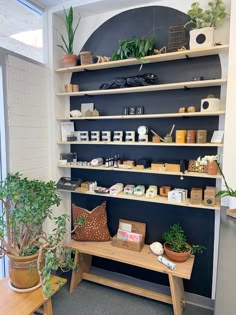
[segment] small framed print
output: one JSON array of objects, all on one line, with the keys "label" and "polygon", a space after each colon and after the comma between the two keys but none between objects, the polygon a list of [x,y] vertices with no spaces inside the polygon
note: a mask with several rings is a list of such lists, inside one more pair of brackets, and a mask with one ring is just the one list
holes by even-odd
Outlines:
[{"label": "small framed print", "polygon": [[129,115],[135,115],[136,113],[136,106],[130,106],[129,109]]},{"label": "small framed print", "polygon": [[144,107],[142,106],[137,106],[136,109],[136,115],[143,115],[144,113]]},{"label": "small framed print", "polygon": [[129,110],[128,106],[124,107],[123,108],[123,115],[129,115]]},{"label": "small framed print", "polygon": [[222,143],[223,141],[224,131],[220,130],[216,131],[215,130],[211,139],[211,143]]}]

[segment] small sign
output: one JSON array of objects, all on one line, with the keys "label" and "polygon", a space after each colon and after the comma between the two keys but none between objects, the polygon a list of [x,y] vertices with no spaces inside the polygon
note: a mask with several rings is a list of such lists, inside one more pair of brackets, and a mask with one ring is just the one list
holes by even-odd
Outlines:
[{"label": "small sign", "polygon": [[223,141],[224,131],[220,130],[216,131],[215,130],[211,139],[211,143],[222,143]]}]

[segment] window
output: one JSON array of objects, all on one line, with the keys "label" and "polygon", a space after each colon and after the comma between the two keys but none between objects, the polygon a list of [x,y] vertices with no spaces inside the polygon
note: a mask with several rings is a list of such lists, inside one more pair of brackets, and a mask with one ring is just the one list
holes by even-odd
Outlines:
[{"label": "window", "polygon": [[18,53],[22,55],[40,62],[44,62],[43,36],[44,14],[44,10],[34,4],[30,1],[22,0],[9,0],[2,3],[0,13],[0,19],[2,22],[0,30],[0,42],[2,47],[14,52]]},{"label": "window", "polygon": [[[6,156],[5,137],[5,132],[4,113],[4,108],[3,95],[2,68],[0,64],[0,180],[2,180],[6,175]],[[0,259],[0,279],[5,276],[5,259]],[[2,211],[2,206],[0,201],[0,214]]]}]

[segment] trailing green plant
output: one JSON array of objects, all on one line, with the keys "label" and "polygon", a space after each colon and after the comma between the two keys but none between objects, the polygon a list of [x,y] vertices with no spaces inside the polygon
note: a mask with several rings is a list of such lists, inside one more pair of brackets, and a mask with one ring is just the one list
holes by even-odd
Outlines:
[{"label": "trailing green plant", "polygon": [[228,15],[226,12],[226,9],[223,1],[221,0],[213,0],[209,2],[208,3],[208,9],[204,10],[201,8],[199,2],[195,2],[191,4],[191,9],[187,12],[191,19],[185,25],[185,27],[189,25],[190,25],[192,29],[197,29],[205,27],[215,27],[219,24],[221,24]]},{"label": "trailing green plant", "polygon": [[203,246],[199,245],[193,245],[189,246],[187,243],[187,238],[183,229],[179,224],[175,224],[171,225],[168,231],[164,233],[163,232],[162,238],[168,246],[170,250],[178,253],[191,251],[192,254],[202,254],[204,249],[207,249]]},{"label": "trailing green plant", "polygon": [[70,6],[68,14],[64,7],[64,21],[66,28],[67,35],[67,39],[66,40],[62,34],[61,33],[62,45],[56,45],[59,47],[66,53],[64,54],[73,54],[73,49],[74,37],[80,21],[80,17],[74,29],[73,28],[73,19],[74,21],[73,8],[71,7]]},{"label": "trailing green plant", "polygon": [[224,181],[226,188],[227,189],[218,191],[215,197],[236,197],[236,190],[232,189],[228,184],[220,164],[219,161],[219,156],[217,155],[213,155],[207,156],[207,155],[202,158],[203,157],[198,157],[198,159],[196,161],[196,165],[199,166],[203,165],[207,165],[208,160],[209,162],[216,161],[218,169]]},{"label": "trailing green plant", "polygon": [[[50,284],[51,274],[52,270],[73,268],[72,252],[63,246],[64,241],[67,234],[66,226],[70,216],[64,214],[55,218],[52,213],[52,206],[59,206],[61,200],[57,192],[56,183],[52,181],[30,180],[18,173],[13,174],[8,174],[5,180],[0,182],[0,200],[2,203],[2,212],[0,215],[0,257],[10,254],[16,256],[29,256],[38,253],[38,258],[37,265],[41,282],[42,284],[44,297],[49,298],[52,292]],[[46,219],[52,220],[55,225],[55,227],[51,234],[46,234],[43,229],[43,224]],[[75,228],[84,222],[84,217],[80,217],[76,223]]]},{"label": "trailing green plant", "polygon": [[216,195],[216,197],[236,197],[236,190],[232,189],[228,184],[226,180],[225,176],[219,163],[217,161],[217,164],[219,171],[223,178],[226,188],[227,189],[221,190],[219,190]]},{"label": "trailing green plant", "polygon": [[146,56],[153,55],[154,53],[154,39],[152,36],[148,38],[134,38],[127,40],[121,40],[119,43],[119,47],[117,51],[112,55],[111,59],[112,61],[117,60],[119,60],[131,58],[135,58],[140,59]]}]

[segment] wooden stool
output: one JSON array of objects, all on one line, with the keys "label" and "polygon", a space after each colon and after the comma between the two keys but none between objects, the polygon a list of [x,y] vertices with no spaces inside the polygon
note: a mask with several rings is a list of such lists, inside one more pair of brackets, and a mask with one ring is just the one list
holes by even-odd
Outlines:
[{"label": "wooden stool", "polygon": [[[31,292],[23,293],[19,293],[15,292],[10,288],[8,284],[9,278],[5,278],[0,281],[0,306],[1,314],[8,315],[32,315],[36,311],[42,306],[42,310],[43,311],[39,310],[40,313],[46,315],[53,315],[51,299],[44,300],[42,293],[42,286]],[[57,292],[61,286],[65,284],[67,280],[53,275],[51,278],[51,285],[54,292],[53,294]],[[59,281],[61,282],[60,286],[56,283]]]}]

